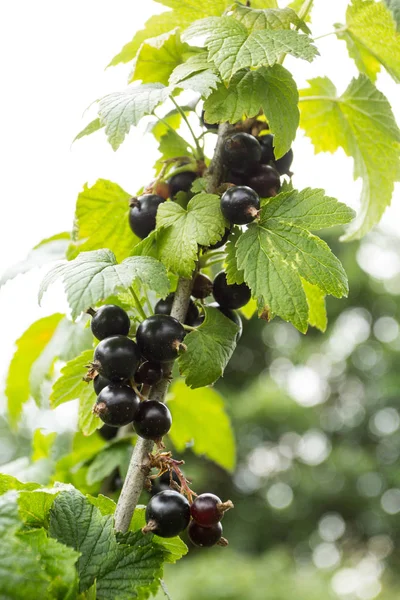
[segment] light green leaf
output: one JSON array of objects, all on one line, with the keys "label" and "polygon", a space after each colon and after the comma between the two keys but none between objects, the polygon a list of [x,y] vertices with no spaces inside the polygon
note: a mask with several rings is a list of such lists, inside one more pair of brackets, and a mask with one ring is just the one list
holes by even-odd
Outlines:
[{"label": "light green leaf", "polygon": [[100,118],[95,118],[97,119],[92,120],[82,131],[77,134],[73,141],[74,142],[99,130],[103,128],[104,126],[101,122]]},{"label": "light green leaf", "polygon": [[131,255],[134,247],[139,241],[130,228],[128,219],[129,211],[129,202],[131,195],[124,191],[119,185],[106,180],[100,179],[90,188],[85,184],[83,191],[78,195],[75,216],[75,226],[73,234],[73,241],[68,250],[67,259],[73,259],[82,251],[96,250],[106,247],[114,253],[119,261]]},{"label": "light green leaf", "polygon": [[327,316],[324,293],[316,286],[311,284],[302,278],[303,289],[306,295],[307,302],[309,309],[308,321],[310,325],[317,328],[322,332],[325,332],[327,327]]},{"label": "light green leaf", "polygon": [[[304,4],[304,0],[293,0],[289,5],[289,7],[297,13],[300,14],[300,12]],[[311,10],[310,10],[307,15],[304,19],[307,23],[311,21]],[[260,0],[261,3],[264,0]],[[254,5],[253,2],[252,5]]]},{"label": "light green leaf", "polygon": [[5,392],[8,400],[8,411],[11,423],[15,426],[19,419],[22,412],[23,404],[28,401],[30,394],[30,390],[29,379],[32,366],[51,339],[55,331],[58,324],[64,315],[60,314],[55,314],[43,318],[32,324],[16,342],[17,349],[11,361],[7,377]]},{"label": "light green leaf", "polygon": [[311,33],[304,21],[298,17],[297,13],[291,8],[276,9],[272,8],[257,9],[253,7],[249,7],[238,4],[233,8],[232,15],[235,19],[243,24],[249,31],[267,29],[289,29],[293,24],[297,29],[301,29],[305,33]]},{"label": "light green leaf", "polygon": [[397,126],[389,103],[383,94],[377,90],[366,76],[360,75],[358,79],[353,79],[349,86],[342,96],[338,98],[335,87],[328,78],[318,78],[310,81],[310,87],[300,92],[301,106],[301,126],[312,140],[316,152],[334,152],[341,146],[348,156],[354,157],[354,178],[362,177],[363,182],[361,201],[361,209],[356,219],[348,230],[344,240],[358,239],[367,233],[381,218],[386,208],[390,203],[394,187],[394,182],[400,180],[400,132]]},{"label": "light green leaf", "polygon": [[0,538],[11,535],[17,531],[21,526],[21,524],[18,513],[18,506],[17,501],[18,495],[15,490],[10,490],[0,496]]},{"label": "light green leaf", "polygon": [[87,350],[77,357],[68,362],[61,370],[61,375],[54,384],[50,398],[51,406],[54,408],[66,402],[78,399],[90,385],[86,382],[83,379],[87,371],[88,366],[93,360],[93,350]]},{"label": "light green leaf", "polygon": [[236,245],[239,238],[242,232],[239,227],[233,227],[226,246],[225,270],[226,274],[228,285],[237,284],[241,285],[244,281],[244,276],[243,271],[239,270],[237,265],[236,250]]},{"label": "light green leaf", "polygon": [[193,390],[187,387],[183,381],[176,381],[171,388],[171,395],[168,401],[168,405],[171,411],[173,419],[173,425],[169,435],[178,452],[183,452],[189,445],[195,454],[205,456],[228,471],[233,471],[235,464],[235,442],[230,422],[225,410],[222,398],[214,389],[208,388]]},{"label": "light green leaf", "polygon": [[46,434],[42,433],[42,429],[36,429],[33,434],[32,447],[32,460],[35,461],[39,460],[43,458],[48,458],[50,457],[55,439],[56,439],[57,433],[53,432]]},{"label": "light green leaf", "polygon": [[79,428],[85,436],[89,436],[98,429],[102,427],[103,423],[98,416],[93,413],[93,407],[96,401],[96,394],[91,384],[86,384],[86,386],[82,391],[79,398],[78,423]]},{"label": "light green leaf", "polygon": [[158,173],[162,168],[164,166],[163,161],[173,158],[183,156],[191,156],[191,151],[189,150],[189,146],[186,140],[179,135],[176,131],[169,130],[161,137],[158,149],[161,155],[156,164],[156,172]]},{"label": "light green leaf", "polygon": [[194,269],[197,256],[198,245],[208,246],[217,242],[222,236],[226,227],[226,222],[221,212],[219,195],[200,193],[190,200],[186,210],[174,202],[166,202],[159,206],[157,217],[157,228],[160,229],[157,243],[160,259],[170,271],[178,275],[189,277]]},{"label": "light green leaf", "polygon": [[374,82],[382,64],[396,82],[400,83],[400,33],[396,31],[395,23],[391,14],[383,2],[376,2],[372,0],[353,0],[346,10],[346,26],[337,25],[339,38],[346,40],[349,54],[355,61],[357,68]]},{"label": "light green leaf", "polygon": [[400,31],[400,1],[398,0],[385,0],[385,2],[388,7],[392,13],[397,27],[397,31]]},{"label": "light green leaf", "polygon": [[13,490],[27,490],[31,491],[40,487],[40,485],[36,483],[23,483],[14,477],[8,474],[0,473],[0,495],[1,495],[8,491]]},{"label": "light green leaf", "polygon": [[103,516],[109,515],[113,515],[115,511],[116,507],[116,503],[110,498],[101,494],[96,497],[88,495],[86,496],[90,503],[97,507]]},{"label": "light green leaf", "polygon": [[295,137],[299,122],[298,93],[296,85],[290,73],[282,65],[277,64],[269,68],[261,68],[256,71],[242,71],[234,75],[228,88],[223,84],[219,85],[217,90],[212,93],[204,103],[206,122],[213,123],[227,121],[234,123],[246,116],[253,117],[259,114],[260,109],[262,109],[268,121],[271,131],[274,135],[275,155],[278,158],[284,155],[289,149]]},{"label": "light green leaf", "polygon": [[163,264],[151,257],[137,256],[126,258],[123,262],[118,264],[114,255],[110,250],[104,249],[91,252],[82,252],[72,261],[57,265],[47,274],[42,283],[39,293],[39,302],[50,284],[54,283],[59,277],[63,281],[73,318],[77,318],[85,310],[112,295],[119,289],[128,289],[135,281],[148,287],[164,298],[169,292],[169,282],[167,272]]},{"label": "light green leaf", "polygon": [[105,129],[108,140],[114,150],[117,150],[132,126],[136,126],[143,117],[151,114],[158,105],[166,100],[171,91],[170,89],[159,83],[149,83],[140,85],[134,84],[122,91],[113,93],[106,96],[99,101],[99,114],[101,121],[105,126]]},{"label": "light green leaf", "polygon": [[220,72],[223,80],[229,80],[239,70],[249,67],[257,68],[263,66],[272,66],[278,62],[282,53],[290,54],[294,56],[311,62],[318,52],[309,37],[294,30],[275,30],[271,29],[248,31],[245,26],[232,17],[211,17],[197,21],[186,30],[183,39],[191,39],[197,36],[205,36],[207,46],[209,53],[208,58],[213,61]]},{"label": "light green leaf", "polygon": [[20,491],[18,499],[19,513],[21,520],[28,526],[38,528],[43,527],[48,528],[49,520],[49,515],[50,509],[58,493],[56,489],[50,490],[41,490],[40,489],[33,491]]},{"label": "light green leaf", "polygon": [[[124,441],[122,442],[113,444],[105,448],[97,455],[89,467],[86,476],[86,480],[89,486],[102,481],[114,471],[118,467],[125,465],[129,460],[132,448],[130,441]],[[126,469],[122,469],[123,472]]]},{"label": "light green leaf", "polygon": [[203,98],[207,98],[214,88],[216,89],[220,79],[213,63],[208,61],[207,52],[203,52],[194,55],[184,62],[175,68],[171,75],[169,82],[172,86],[191,90],[200,93]]}]

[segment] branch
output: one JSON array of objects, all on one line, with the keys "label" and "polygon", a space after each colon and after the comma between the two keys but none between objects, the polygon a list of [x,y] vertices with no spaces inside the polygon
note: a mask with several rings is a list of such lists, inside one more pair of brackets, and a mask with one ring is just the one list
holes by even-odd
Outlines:
[{"label": "branch", "polygon": [[[115,513],[115,528],[119,531],[126,532],[129,528],[133,514],[151,468],[150,465],[149,456],[153,449],[154,444],[153,440],[145,440],[139,437],[136,443],[131,459],[128,471],[117,505]],[[221,182],[223,173],[222,152],[224,139],[230,129],[229,123],[224,123],[219,126],[218,138],[213,159],[208,170],[208,180],[207,189],[208,193],[214,193]],[[193,279],[180,278],[178,284],[171,312],[171,316],[184,323],[190,300]],[[168,391],[173,364],[172,362],[166,369],[166,377],[158,384],[152,388],[149,398],[156,401],[164,402]]]}]

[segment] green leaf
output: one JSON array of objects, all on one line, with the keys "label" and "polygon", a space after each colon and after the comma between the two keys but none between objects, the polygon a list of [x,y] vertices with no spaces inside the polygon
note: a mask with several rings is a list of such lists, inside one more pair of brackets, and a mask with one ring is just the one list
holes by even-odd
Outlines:
[{"label": "green leaf", "polygon": [[171,396],[168,403],[173,419],[173,425],[169,435],[178,452],[183,452],[189,445],[195,454],[205,456],[228,471],[233,471],[235,466],[235,443],[233,433],[229,419],[225,412],[222,398],[214,389],[208,388],[193,390],[187,387],[183,381],[176,381],[171,388]]},{"label": "green leaf", "polygon": [[18,495],[15,490],[11,490],[0,496],[0,538],[3,538],[16,532],[21,526],[21,524],[18,513],[18,506],[17,501]]},{"label": "green leaf", "polygon": [[36,267],[40,267],[50,262],[64,258],[70,239],[70,233],[66,232],[64,233],[56,234],[50,238],[46,239],[41,242],[31,250],[24,260],[10,267],[4,271],[0,279],[0,287],[4,285],[7,281],[14,279],[17,275],[25,273]]},{"label": "green leaf", "polygon": [[37,528],[43,527],[48,528],[49,522],[49,513],[57,494],[62,491],[55,488],[48,490],[20,491],[18,499],[19,513],[20,517],[26,526]]},{"label": "green leaf", "polygon": [[[131,453],[132,447],[130,441],[125,441],[113,444],[105,448],[97,455],[89,467],[86,475],[86,479],[89,486],[95,483],[100,482],[108,476],[118,467],[122,467],[128,463]],[[123,472],[127,469],[121,468]]]},{"label": "green leaf", "polygon": [[391,14],[383,2],[376,2],[372,0],[355,0],[347,7],[346,18],[346,26],[338,25],[337,37],[346,41],[349,54],[354,60],[358,69],[374,82],[382,65],[396,82],[400,83],[400,34],[396,30],[395,23]]},{"label": "green leaf", "polygon": [[261,108],[264,112],[272,133],[274,133],[275,155],[278,158],[282,156],[289,150],[295,137],[299,122],[298,97],[297,87],[290,73],[282,65],[277,64],[269,68],[262,68],[257,71],[242,71],[234,75],[228,88],[223,83],[209,96],[204,105],[206,122],[213,123],[227,121],[234,123],[246,116],[253,117],[259,114]]},{"label": "green leaf", "polygon": [[23,483],[11,475],[0,473],[0,495],[1,495],[8,491],[13,490],[27,490],[31,491],[40,487],[40,485],[35,483]]},{"label": "green leaf", "polygon": [[232,15],[235,19],[243,24],[249,31],[267,29],[289,29],[293,24],[297,29],[301,29],[304,33],[309,34],[311,33],[308,27],[303,20],[299,18],[296,12],[291,8],[276,9],[266,8],[262,10],[237,4],[232,11]]},{"label": "green leaf", "polygon": [[209,53],[208,58],[213,61],[220,72],[223,80],[229,80],[239,70],[249,67],[257,68],[263,66],[272,66],[278,62],[282,53],[290,54],[294,56],[311,62],[318,52],[308,36],[301,34],[294,30],[274,30],[270,29],[249,31],[245,26],[232,17],[211,17],[194,22],[184,34],[183,39],[191,39],[197,36],[205,36],[207,46]]},{"label": "green leaf", "polygon": [[113,515],[115,511],[116,507],[116,503],[110,498],[101,494],[96,497],[87,495],[89,502],[98,508],[100,512],[103,516],[108,515]]},{"label": "green leaf", "polygon": [[157,242],[160,259],[167,269],[178,275],[190,277],[195,265],[197,257],[198,245],[208,246],[217,242],[222,236],[226,227],[226,222],[221,212],[219,196],[211,194],[201,193],[193,197],[189,202],[186,210],[174,202],[169,201],[160,205],[157,215],[157,228],[160,229]]},{"label": "green leaf", "polygon": [[113,93],[106,96],[99,101],[99,114],[101,121],[105,126],[105,131],[109,142],[114,150],[117,150],[132,126],[136,126],[145,115],[150,115],[158,105],[166,100],[171,91],[170,89],[159,83],[149,83],[140,85],[134,84],[122,91]]},{"label": "green leaf", "polygon": [[103,423],[98,416],[93,413],[93,408],[97,397],[92,385],[87,384],[80,394],[79,400],[78,423],[79,428],[85,436],[89,436],[98,429],[102,427]]},{"label": "green leaf", "polygon": [[212,384],[221,377],[236,347],[236,340],[239,329],[237,325],[215,308],[205,308],[205,319],[203,323],[185,337],[186,351],[179,356],[179,369],[189,387],[197,388]]},{"label": "green leaf", "polygon": [[226,270],[227,281],[229,285],[236,284],[242,284],[244,281],[244,276],[243,271],[238,269],[237,263],[236,252],[236,245],[239,238],[242,232],[239,227],[234,227],[232,230],[226,245],[225,272]]},{"label": "green leaf", "polygon": [[93,359],[93,350],[87,350],[77,357],[68,362],[61,370],[61,375],[54,384],[50,398],[52,409],[66,402],[78,399],[89,386],[83,379],[87,371],[88,366]]},{"label": "green leaf", "polygon": [[400,180],[400,164],[399,160],[400,142],[400,132],[397,126],[389,103],[383,94],[377,90],[366,76],[360,75],[358,79],[354,79],[341,97],[337,97],[335,86],[328,78],[317,78],[310,81],[310,87],[300,91],[301,107],[301,126],[312,140],[316,152],[334,152],[341,146],[348,156],[354,157],[354,178],[362,177],[363,182],[361,201],[361,209],[356,219],[348,230],[344,239],[359,239],[378,223],[386,208],[390,203],[394,187],[394,182]]},{"label": "green leaf", "polygon": [[[324,198],[322,190],[317,190],[314,195],[312,190],[307,189],[301,192],[294,191],[282,193],[267,202],[261,210],[259,221],[251,224],[246,232],[242,234],[237,242],[237,268],[244,270],[244,279],[251,289],[253,297],[258,300],[259,305],[269,319],[277,315],[294,324],[302,333],[307,330],[309,310],[301,279],[318,286],[324,293],[340,297],[348,293],[347,277],[339,260],[334,256],[325,242],[311,234],[308,230],[331,226],[351,220],[353,212],[336,202],[331,198]],[[323,214],[322,204],[325,200],[327,205],[327,215]],[[315,211],[312,205],[315,197]]]},{"label": "green leaf", "polygon": [[73,141],[74,142],[99,130],[103,128],[104,126],[101,122],[100,118],[95,118],[97,119],[92,120],[82,131],[77,134]]},{"label": "green leaf", "polygon": [[51,339],[59,322],[63,318],[63,314],[55,314],[43,318],[37,321],[30,326],[16,342],[17,349],[11,361],[7,377],[5,392],[8,400],[8,411],[11,423],[15,426],[19,419],[22,412],[23,404],[28,401],[30,394],[30,390],[29,379],[32,366]]},{"label": "green leaf", "polygon": [[156,172],[158,173],[164,165],[163,166],[163,161],[180,156],[190,156],[191,154],[187,141],[182,138],[176,131],[169,130],[161,137],[158,149],[161,155],[156,164]]},{"label": "green leaf", "polygon": [[392,13],[397,27],[397,31],[400,31],[400,4],[399,0],[385,0],[385,2],[388,7]]},{"label": "green leaf", "polygon": [[[297,13],[300,13],[304,3],[304,0],[293,0],[289,5],[289,7]],[[307,15],[304,19],[306,22],[310,22],[311,18],[310,14],[311,12],[310,10]],[[252,5],[255,6],[253,1]],[[264,0],[260,0],[261,3]]]},{"label": "green leaf", "polygon": [[171,86],[187,89],[200,93],[203,98],[207,98],[213,90],[217,88],[220,78],[213,64],[208,61],[206,51],[192,56],[185,62],[176,67],[172,73],[169,82]]},{"label": "green leaf", "polygon": [[33,434],[32,447],[32,460],[35,461],[39,460],[43,458],[48,458],[50,457],[55,439],[56,439],[57,433],[54,432],[46,434],[42,433],[42,429],[36,429]]},{"label": "green leaf", "polygon": [[324,293],[316,286],[311,284],[302,278],[302,283],[309,309],[308,321],[310,325],[317,328],[322,332],[325,332],[327,327],[327,316]]},{"label": "green leaf", "polygon": [[107,247],[114,253],[119,261],[132,254],[133,249],[139,240],[131,231],[128,220],[129,210],[129,200],[131,196],[116,184],[106,180],[100,179],[90,188],[86,184],[77,199],[73,240],[68,250],[67,259],[73,259],[82,251],[89,251]]},{"label": "green leaf", "polygon": [[39,290],[39,302],[50,284],[54,283],[59,277],[63,280],[65,289],[72,314],[74,319],[90,307],[112,295],[119,289],[128,289],[135,281],[148,287],[164,298],[169,292],[169,281],[165,267],[158,261],[151,257],[137,256],[126,258],[123,262],[118,264],[114,254],[110,250],[104,249],[98,251],[80,253],[77,258],[72,261],[56,265],[45,277]]}]

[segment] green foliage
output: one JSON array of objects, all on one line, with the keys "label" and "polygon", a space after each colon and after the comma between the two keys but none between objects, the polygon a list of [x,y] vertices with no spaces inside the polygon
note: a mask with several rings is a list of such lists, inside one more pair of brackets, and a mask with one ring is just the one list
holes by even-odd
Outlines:
[{"label": "green foliage", "polygon": [[334,152],[341,146],[348,156],[354,157],[354,177],[363,179],[363,187],[361,201],[361,209],[345,236],[345,240],[358,239],[367,233],[380,219],[385,209],[390,203],[394,187],[394,182],[400,180],[400,132],[397,126],[389,103],[382,93],[378,91],[367,77],[360,75],[358,79],[353,79],[349,86],[342,96],[338,97],[334,85],[327,77],[310,80],[310,87],[300,91],[301,107],[301,126],[312,140],[316,152],[326,151]]},{"label": "green foliage", "polygon": [[112,444],[106,447],[101,451],[97,455],[89,467],[86,476],[87,482],[89,486],[101,481],[110,475],[119,467],[122,476],[125,476],[130,461],[132,447],[130,441],[123,440],[117,443]]},{"label": "green foliage", "polygon": [[321,289],[305,280],[302,278],[302,284],[306,297],[308,308],[308,323],[322,332],[325,332],[327,327],[327,315],[325,303],[325,295]]},{"label": "green foliage", "polygon": [[293,25],[307,34],[311,34],[310,30],[303,20],[299,18],[297,14],[292,8],[277,9],[266,8],[262,10],[237,4],[233,8],[232,15],[235,19],[243,24],[249,31],[267,29],[273,29],[277,30],[284,29],[290,29],[292,24]]},{"label": "green foliage", "polygon": [[218,74],[212,63],[208,62],[208,56],[206,52],[201,52],[191,56],[183,63],[177,66],[172,73],[169,80],[170,85],[178,88],[187,89],[200,93],[203,98],[207,98],[211,94],[212,90],[217,88],[218,83],[220,79]]},{"label": "green foliage", "polygon": [[396,23],[397,31],[399,31],[400,29],[400,5],[399,0],[385,0],[385,2],[388,7],[392,13],[394,19]]},{"label": "green foliage", "polygon": [[57,434],[54,432],[47,434],[42,433],[41,429],[36,429],[33,436],[32,449],[32,458],[34,461],[39,460],[43,458],[49,458]]},{"label": "green foliage", "polygon": [[77,134],[73,141],[74,142],[99,130],[103,128],[103,124],[101,122],[100,118],[96,118],[90,122],[82,131]]},{"label": "green foliage", "polygon": [[229,418],[225,412],[222,398],[215,390],[208,388],[193,390],[187,387],[184,382],[178,380],[172,385],[168,405],[173,418],[173,425],[169,434],[171,440],[178,451],[183,452],[188,445],[195,454],[207,457],[228,471],[233,471],[235,464],[235,441]]}]

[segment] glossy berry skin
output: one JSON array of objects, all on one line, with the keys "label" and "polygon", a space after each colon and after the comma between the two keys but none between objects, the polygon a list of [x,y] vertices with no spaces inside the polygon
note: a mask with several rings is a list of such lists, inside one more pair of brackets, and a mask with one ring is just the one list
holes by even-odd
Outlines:
[{"label": "glossy berry skin", "polygon": [[138,327],[136,336],[137,344],[142,355],[150,361],[159,363],[172,361],[177,358],[180,344],[183,340],[185,336],[185,330],[179,321],[169,315],[156,314],[143,321]]},{"label": "glossy berry skin", "polygon": [[293,161],[293,151],[291,148],[284,156],[279,159],[275,161],[274,165],[278,172],[282,175],[286,174],[287,175],[291,175],[290,168]]},{"label": "glossy berry skin", "polygon": [[213,294],[215,299],[221,307],[231,309],[237,309],[242,307],[249,302],[251,295],[250,289],[248,287],[245,283],[228,285],[225,271],[221,271],[214,279],[213,288]]},{"label": "glossy berry skin", "polygon": [[249,187],[245,186],[236,186],[228,189],[221,197],[221,210],[225,218],[232,223],[242,225],[251,223],[257,215],[257,212],[260,208],[260,199],[257,193]]},{"label": "glossy berry skin", "polygon": [[142,438],[156,441],[161,439],[170,430],[172,423],[172,419],[171,414],[166,405],[155,400],[146,400],[148,401],[141,402],[134,418],[134,427],[137,434]]},{"label": "glossy berry skin", "polygon": [[232,171],[239,174],[245,174],[250,172],[257,167],[260,161],[262,152],[260,144],[255,137],[247,133],[237,133],[227,138],[224,143],[222,151],[222,158],[224,165]]},{"label": "glossy berry skin", "polygon": [[111,384],[103,389],[100,393],[95,404],[94,411],[101,419],[105,424],[115,427],[126,425],[132,422],[139,408],[140,402],[133,390],[129,386],[121,384]]},{"label": "glossy berry skin", "polygon": [[191,515],[198,525],[205,527],[210,527],[218,523],[223,518],[223,511],[218,510],[218,506],[222,504],[220,498],[211,493],[205,493],[200,495],[196,498],[191,506]]},{"label": "glossy berry skin", "polygon": [[158,208],[161,203],[165,202],[165,198],[162,197],[155,194],[146,194],[137,198],[133,198],[130,203],[129,219],[129,223],[132,230],[139,238],[143,239],[148,236],[150,232],[154,230],[156,226],[156,217]]},{"label": "glossy berry skin", "polygon": [[221,523],[218,523],[210,527],[203,527],[198,524],[192,520],[188,528],[188,534],[189,538],[194,545],[200,547],[211,547],[219,542],[222,536],[223,529]]},{"label": "glossy berry skin", "polygon": [[94,390],[97,396],[98,395],[99,395],[102,390],[103,389],[107,386],[111,384],[112,382],[111,380],[106,378],[101,375],[98,375],[94,378],[93,383]]},{"label": "glossy berry skin", "polygon": [[119,335],[107,338],[99,343],[94,352],[94,361],[98,366],[98,370],[101,375],[113,381],[124,379],[132,379],[136,371],[140,361],[140,352],[137,345],[130,339],[124,336]]},{"label": "glossy berry skin", "polygon": [[217,308],[219,311],[236,324],[239,328],[236,339],[237,343],[239,341],[242,335],[243,330],[243,326],[242,321],[240,315],[236,311],[226,308],[221,307],[218,303],[211,303],[207,306],[214,308]]},{"label": "glossy berry skin", "polygon": [[110,425],[104,424],[98,431],[99,434],[104,440],[109,441],[113,439],[117,436],[118,432],[118,428]]},{"label": "glossy berry skin", "polygon": [[225,229],[225,231],[221,239],[222,240],[220,240],[214,244],[208,247],[210,251],[211,250],[212,250],[220,248],[223,246],[224,246],[228,239],[231,232],[231,230],[229,229]]},{"label": "glossy berry skin", "polygon": [[273,141],[274,137],[271,133],[257,138],[261,146],[262,152],[261,156],[260,163],[264,164],[268,164],[275,160],[273,145]]},{"label": "glossy berry skin", "polygon": [[[213,284],[209,277],[201,273],[198,273],[195,278],[192,289],[192,296],[198,299],[204,299],[212,294]],[[194,322],[198,322],[197,321],[199,314],[197,310],[197,316]]]},{"label": "glossy berry skin", "polygon": [[152,362],[146,361],[140,365],[135,375],[135,382],[138,384],[150,385],[151,386],[156,384],[160,382],[163,378],[163,370],[160,364]]},{"label": "glossy berry skin", "polygon": [[279,173],[272,165],[260,165],[254,175],[251,176],[248,180],[248,186],[252,188],[260,197],[267,198],[275,196],[279,192],[281,185]]},{"label": "glossy berry skin", "polygon": [[[154,308],[155,314],[159,314],[170,315],[175,295],[173,292],[164,299],[159,300],[156,304]],[[185,321],[185,324],[192,325],[194,321],[198,318],[199,312],[196,306],[192,300],[190,300],[188,309]]]},{"label": "glossy berry skin", "polygon": [[165,490],[153,496],[147,504],[145,516],[146,523],[153,522],[156,526],[152,531],[158,536],[166,538],[174,537],[184,530],[188,526],[190,519],[190,505],[184,496],[177,492],[172,490]]},{"label": "glossy berry skin", "polygon": [[193,171],[185,171],[174,175],[173,175],[169,181],[169,194],[171,198],[174,198],[178,192],[190,192],[193,182],[197,176]]},{"label": "glossy berry skin", "polygon": [[91,320],[91,329],[94,336],[99,340],[116,335],[128,335],[130,328],[130,320],[128,314],[121,307],[114,305],[105,305],[97,309]]}]

